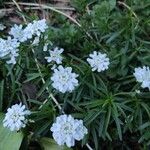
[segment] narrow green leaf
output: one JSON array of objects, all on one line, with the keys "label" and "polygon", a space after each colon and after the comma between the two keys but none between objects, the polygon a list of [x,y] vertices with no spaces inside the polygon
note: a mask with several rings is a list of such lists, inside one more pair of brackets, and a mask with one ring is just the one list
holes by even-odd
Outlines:
[{"label": "narrow green leaf", "polygon": [[106,115],[104,113],[103,116],[102,114],[100,118],[99,129],[99,135],[101,138],[104,128],[105,119]]},{"label": "narrow green leaf", "polygon": [[81,63],[88,67],[90,66],[86,63],[86,62],[75,56],[71,54],[68,54],[69,56],[75,60],[76,60]]},{"label": "narrow green leaf", "polygon": [[[41,88],[37,94],[37,97],[40,97],[41,95],[50,84],[51,83],[50,79],[47,79],[45,83]],[[49,89],[50,89],[50,88],[49,87]]]},{"label": "narrow green leaf", "polygon": [[121,31],[119,31],[112,33],[110,37],[106,42],[106,44],[108,44],[115,40],[124,30],[123,28]]},{"label": "narrow green leaf", "polygon": [[143,108],[144,108],[147,113],[150,119],[150,107],[146,104],[144,102],[142,103],[141,104]]},{"label": "narrow green leaf", "polygon": [[41,76],[40,73],[30,73],[28,74],[27,75],[27,79],[23,82],[25,83],[33,80]]},{"label": "narrow green leaf", "polygon": [[51,121],[48,121],[43,124],[45,125],[40,124],[43,125],[35,131],[34,134],[36,136],[38,136],[42,133],[48,128],[49,128],[49,127],[51,123]]},{"label": "narrow green leaf", "polygon": [[42,105],[43,103],[38,101],[38,100],[31,99],[27,99],[27,101],[30,101],[28,102],[33,103],[37,105]]},{"label": "narrow green leaf", "polygon": [[113,109],[112,110],[113,114],[112,112],[114,120],[116,124],[119,137],[120,140],[122,140],[122,131],[121,130],[120,121],[118,117],[118,112],[116,107],[114,103],[113,105]]},{"label": "narrow green leaf", "polygon": [[94,127],[92,130],[93,141],[94,140],[95,149],[98,150],[98,138],[96,133],[96,129]]},{"label": "narrow green leaf", "polygon": [[0,111],[2,111],[3,102],[3,98],[4,88],[4,81],[3,79],[0,83]]},{"label": "narrow green leaf", "polygon": [[143,124],[139,127],[139,130],[142,130],[150,126],[150,122],[147,122]]},{"label": "narrow green leaf", "polygon": [[111,111],[111,106],[109,105],[107,114],[104,127],[104,133],[106,134],[108,126],[110,121]]}]

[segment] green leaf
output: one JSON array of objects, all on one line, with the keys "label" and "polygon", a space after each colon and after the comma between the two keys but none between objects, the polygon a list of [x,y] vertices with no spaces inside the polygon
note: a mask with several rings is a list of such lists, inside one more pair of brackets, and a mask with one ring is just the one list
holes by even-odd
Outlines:
[{"label": "green leaf", "polygon": [[[47,79],[45,83],[44,85],[43,83],[43,85],[37,94],[37,97],[40,97],[42,94],[47,88],[51,83],[50,79]],[[49,88],[48,88],[49,90],[51,89]]]},{"label": "green leaf", "polygon": [[118,112],[115,104],[113,104],[113,109],[112,110],[113,114],[112,112],[113,118],[116,124],[119,137],[120,140],[122,140],[122,132],[119,118],[118,117]]},{"label": "green leaf", "polygon": [[3,102],[3,98],[4,86],[4,80],[0,81],[0,111],[2,111]]},{"label": "green leaf", "polygon": [[106,44],[108,44],[115,40],[119,35],[120,37],[120,34],[125,30],[123,29],[120,31],[119,31],[112,33],[108,40],[107,39]]},{"label": "green leaf", "polygon": [[43,138],[39,141],[41,145],[44,149],[45,150],[72,150],[72,149],[65,146],[60,146],[52,139],[48,138],[44,137],[46,138]]},{"label": "green leaf", "polygon": [[41,77],[40,73],[30,73],[28,74],[27,75],[27,79],[23,82],[25,83],[33,80],[37,78]]},{"label": "green leaf", "polygon": [[92,134],[94,140],[95,148],[97,150],[98,150],[98,137],[96,133],[96,129],[94,128],[93,127]]},{"label": "green leaf", "polygon": [[86,62],[75,56],[71,54],[68,54],[71,58],[75,60],[88,67],[90,66],[86,63]]},{"label": "green leaf", "polygon": [[110,10],[114,9],[116,5],[116,0],[109,0]]},{"label": "green leaf", "polygon": [[99,136],[101,137],[103,134],[104,126],[105,122],[105,118],[106,116],[107,115],[103,114],[100,119],[99,128]]},{"label": "green leaf", "polygon": [[147,122],[143,124],[139,127],[139,130],[142,130],[148,127],[150,127],[150,122]]},{"label": "green leaf", "polygon": [[19,150],[21,144],[23,139],[23,135],[22,132],[13,132],[8,129],[3,127],[3,122],[4,116],[1,112],[0,117],[0,150]]},{"label": "green leaf", "polygon": [[111,111],[111,106],[109,104],[107,115],[105,122],[104,133],[106,133],[110,120],[111,114],[112,109]]}]

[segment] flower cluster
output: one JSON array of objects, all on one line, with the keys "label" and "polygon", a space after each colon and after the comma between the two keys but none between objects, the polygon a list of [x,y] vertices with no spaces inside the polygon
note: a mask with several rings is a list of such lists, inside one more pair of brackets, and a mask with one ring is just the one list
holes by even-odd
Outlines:
[{"label": "flower cluster", "polygon": [[135,68],[134,77],[135,75],[136,80],[140,83],[142,83],[141,87],[144,88],[149,88],[150,91],[150,68],[148,66],[144,66],[142,67]]},{"label": "flower cluster", "polygon": [[87,58],[88,63],[89,63],[92,68],[92,71],[98,70],[96,71],[101,72],[107,69],[108,69],[109,63],[110,65],[109,59],[106,54],[103,54],[99,52],[94,51],[92,55],[91,53],[89,56],[91,58]]},{"label": "flower cluster", "polygon": [[6,57],[9,56],[10,60],[7,61],[8,64],[12,64],[10,63],[14,64],[16,63],[16,59],[15,59],[18,55],[18,50],[19,52],[18,48],[20,44],[16,39],[13,39],[10,37],[9,36],[7,40],[1,39],[0,40],[0,58]]},{"label": "flower cluster", "polygon": [[34,36],[40,36],[42,32],[43,34],[48,27],[46,23],[46,20],[44,19],[41,20],[37,21],[34,20],[33,23],[29,23],[25,29],[24,30],[24,31],[26,35],[27,39],[30,39]]},{"label": "flower cluster", "polygon": [[49,57],[45,57],[46,60],[47,58],[47,62],[56,62],[57,64],[61,64],[62,63],[62,59],[63,59],[61,55],[64,50],[64,49],[61,48],[60,50],[57,46],[56,49],[55,47],[53,51],[51,50],[49,50],[50,57],[49,55]]},{"label": "flower cluster", "polygon": [[3,126],[8,128],[12,131],[17,131],[26,126],[27,122],[26,116],[30,115],[31,112],[30,111],[25,109],[25,105],[23,105],[20,103],[21,104],[16,104],[14,105],[10,108],[8,108],[7,112],[3,121]]},{"label": "flower cluster", "polygon": [[[38,21],[33,21],[33,23],[29,23],[23,30],[23,26],[21,25],[14,25],[11,29],[9,33],[9,35],[13,37],[13,39],[10,37],[9,36],[7,40],[1,39],[0,40],[0,58],[2,58],[6,56],[7,56],[11,59],[10,60],[6,62],[9,64],[15,64],[16,62],[16,57],[20,54],[18,54],[20,42],[24,42],[31,38],[35,37],[35,38],[40,36],[42,32],[43,33],[46,30],[48,26],[47,27],[46,21],[47,20],[43,19]],[[36,41],[33,41],[37,43],[37,38]]]},{"label": "flower cluster", "polygon": [[67,92],[71,92],[76,88],[74,87],[78,86],[78,80],[76,78],[79,76],[75,73],[72,73],[72,69],[73,68],[69,67],[64,68],[64,67],[60,65],[60,66],[57,67],[59,68],[54,69],[54,72],[52,77],[51,78],[52,82],[53,80],[52,86],[56,89],[63,93]]},{"label": "flower cluster", "polygon": [[25,42],[27,39],[27,37],[23,29],[23,26],[21,25],[17,25],[15,24],[11,29],[9,33],[12,37],[13,35],[13,38],[18,40],[20,42]]},{"label": "flower cluster", "polygon": [[9,33],[11,35],[16,39],[21,42],[24,42],[29,39],[33,38],[33,36],[38,36],[38,38],[41,34],[42,33],[46,31],[44,30],[46,30],[48,26],[47,27],[46,20],[44,19],[40,20],[37,20],[39,21],[34,20],[33,23],[29,23],[23,30],[23,26],[21,25],[14,25],[14,27],[12,27]]},{"label": "flower cluster", "polygon": [[[25,28],[23,25],[14,25],[11,29],[9,33],[10,36],[6,39],[0,38],[0,58],[5,59],[11,58],[6,62],[9,64],[16,64],[16,58],[19,54],[19,47],[21,43],[30,40],[30,44],[34,46],[40,45],[39,44],[41,34],[48,28],[45,19],[37,21],[33,21],[33,23],[29,23]],[[52,68],[53,72],[51,79],[53,88],[57,90],[62,93],[71,92],[79,85],[77,78],[79,75],[73,72],[71,67],[64,67],[61,65],[63,61],[62,53],[65,49],[56,47],[52,50],[49,50],[50,41],[48,41],[48,37],[46,35],[44,38],[45,43],[44,44],[43,51],[48,51],[50,55],[45,57],[48,63],[55,64]],[[83,125],[83,121],[75,119],[70,115],[62,115],[58,116],[50,129],[53,133],[53,137],[56,142],[60,145],[66,144],[69,148],[70,147],[75,145],[75,140],[79,141],[83,139],[86,134],[88,133],[87,128]],[[7,112],[3,121],[3,126],[8,128],[12,131],[17,131],[25,127],[28,121],[26,117],[32,113],[24,107],[25,105],[20,104],[14,104],[11,108],[8,108]],[[108,69],[110,64],[110,60],[107,55],[97,51],[93,51],[88,57],[87,60],[93,71],[102,72]],[[142,67],[135,68],[134,75],[136,79],[141,85],[142,88],[148,88],[150,91],[150,69],[147,65]],[[140,94],[140,90],[135,90],[135,94]],[[5,29],[0,23],[0,30]]]},{"label": "flower cluster", "polygon": [[75,144],[75,140],[78,140],[79,141],[84,138],[84,134],[85,135],[88,133],[87,128],[83,125],[83,121],[81,120],[74,119],[71,115],[61,115],[56,118],[56,122],[54,123],[53,124],[50,130],[53,132],[53,137],[56,142],[60,145],[64,145],[65,144],[69,147],[74,146]]}]

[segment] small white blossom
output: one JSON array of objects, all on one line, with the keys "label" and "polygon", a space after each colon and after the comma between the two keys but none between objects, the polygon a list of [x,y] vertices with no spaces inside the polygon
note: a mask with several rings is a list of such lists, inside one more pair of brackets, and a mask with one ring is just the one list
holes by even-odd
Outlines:
[{"label": "small white blossom", "polygon": [[36,21],[34,20],[33,22],[34,34],[38,36],[40,36],[40,34],[45,32],[45,31],[48,27],[46,23],[46,20],[44,19]]},{"label": "small white blossom", "polygon": [[43,48],[43,51],[47,51],[48,49],[48,43],[46,43]]},{"label": "small white blossom", "polygon": [[6,61],[7,64],[16,64],[16,57],[20,55],[16,52],[18,52],[18,50],[16,51],[11,51],[10,56],[10,60]]},{"label": "small white blossom", "polygon": [[43,50],[45,53],[48,49],[48,46],[49,44],[52,45],[51,41],[48,39],[48,35],[45,35],[44,37],[45,45],[43,46]]},{"label": "small white blossom", "polygon": [[40,39],[38,35],[37,37],[35,37],[32,43],[32,45],[38,46],[38,45],[40,41]]},{"label": "small white blossom", "polygon": [[73,68],[69,67],[64,68],[64,67],[60,65],[57,69],[54,69],[54,72],[52,77],[51,78],[52,82],[53,80],[52,86],[59,91],[63,93],[67,92],[71,92],[76,88],[74,87],[78,86],[78,80],[76,78],[79,76],[75,73],[72,73],[72,69]]},{"label": "small white blossom", "polygon": [[136,79],[139,83],[142,83],[141,87],[144,88],[149,88],[150,91],[150,68],[147,66],[143,66],[143,68],[140,67],[136,68],[135,69],[134,75]]},{"label": "small white blossom", "polygon": [[89,56],[91,58],[87,58],[88,63],[89,63],[92,68],[92,71],[98,70],[96,71],[100,72],[108,69],[109,63],[110,65],[109,59],[106,54],[103,54],[99,52],[94,51],[92,55],[91,53]]},{"label": "small white blossom", "polygon": [[64,50],[65,49],[60,48],[62,49],[58,49],[58,47],[54,48],[54,50],[51,50],[49,51],[50,55],[49,57],[45,57],[46,60],[47,58],[47,62],[52,62],[53,61],[57,63],[57,64],[61,64],[63,59],[61,55]]},{"label": "small white blossom", "polygon": [[0,31],[2,31],[7,27],[5,26],[4,25],[0,23]]},{"label": "small white blossom", "polygon": [[142,92],[139,90],[135,90],[136,93],[139,94]]},{"label": "small white blossom", "polygon": [[11,35],[16,39],[21,42],[25,42],[27,39],[27,37],[25,33],[22,25],[17,25],[15,24],[11,29],[9,33]]},{"label": "small white blossom", "polygon": [[15,64],[16,62],[16,60],[15,60],[18,55],[17,51],[18,52],[19,51],[18,48],[20,44],[16,39],[13,39],[10,37],[9,36],[7,40],[1,39],[0,40],[0,58],[2,58],[7,56],[11,59],[10,60],[6,62],[9,64]]},{"label": "small white blossom", "polygon": [[25,105],[23,105],[20,103],[21,104],[16,104],[12,106],[13,107],[7,109],[7,114],[6,112],[5,117],[3,121],[3,126],[8,128],[12,131],[17,131],[26,126],[28,119],[27,121],[26,116],[30,115],[31,112],[30,111],[25,109]]},{"label": "small white blossom", "polygon": [[53,124],[50,130],[53,132],[53,137],[55,141],[56,141],[58,145],[62,145],[66,144],[69,148],[70,147],[75,145],[75,140],[79,140],[78,141],[82,140],[87,133],[88,133],[87,128],[83,125],[83,121],[81,120],[75,119],[70,115],[61,115],[56,118],[56,122],[54,123]]}]

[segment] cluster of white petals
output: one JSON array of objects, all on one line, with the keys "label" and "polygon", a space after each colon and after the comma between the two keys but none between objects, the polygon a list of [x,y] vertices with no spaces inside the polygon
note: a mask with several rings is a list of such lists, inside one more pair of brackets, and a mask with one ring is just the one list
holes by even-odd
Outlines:
[{"label": "cluster of white petals", "polygon": [[12,106],[13,107],[7,109],[7,112],[3,121],[3,126],[8,128],[12,131],[17,131],[26,126],[28,119],[27,121],[26,116],[30,115],[31,113],[30,111],[25,109],[25,105],[23,105],[20,103],[21,104],[16,104]]},{"label": "cluster of white petals", "polygon": [[87,128],[83,125],[83,121],[81,120],[75,119],[70,115],[61,115],[56,118],[56,122],[54,122],[50,130],[53,132],[53,137],[56,142],[60,145],[64,145],[65,144],[69,147],[74,146],[75,144],[75,140],[79,141],[84,138],[84,136],[88,133]]},{"label": "cluster of white petals", "polygon": [[48,27],[46,23],[46,20],[44,19],[41,20],[37,20],[39,21],[34,20],[33,23],[29,23],[25,29],[24,30],[25,36],[28,38],[26,39],[30,39],[34,36],[40,36],[42,32],[43,34]]},{"label": "cluster of white petals", "polygon": [[10,37],[9,36],[7,40],[1,39],[0,40],[0,58],[7,57],[7,56],[11,59],[6,62],[9,64],[15,64],[16,62],[16,58],[18,55],[18,50],[19,52],[18,48],[20,44],[16,39],[13,39]]},{"label": "cluster of white petals", "polygon": [[41,20],[37,20],[39,21],[34,20],[33,23],[29,23],[23,30],[23,26],[21,25],[14,25],[11,29],[9,33],[11,35],[16,39],[21,42],[24,42],[29,39],[33,38],[34,35],[35,37],[38,36],[38,38],[41,34],[41,33],[45,32],[45,31],[48,27],[46,23],[46,20],[44,19]]},{"label": "cluster of white petals", "polygon": [[[37,20],[39,21],[34,20],[33,23],[29,23],[24,29],[22,25],[17,25],[15,24],[11,29],[9,33],[9,35],[13,37],[13,39],[10,37],[9,36],[7,40],[3,39],[0,39],[0,58],[7,56],[11,59],[6,62],[9,64],[16,64],[16,58],[19,54],[18,53],[19,49],[18,49],[21,42],[24,42],[28,40],[28,39],[32,39],[34,37],[33,45],[37,45],[39,41],[39,37],[41,34],[41,33],[45,32],[45,31],[48,27],[45,19],[41,19],[43,20]],[[0,27],[2,26],[0,23]]]},{"label": "cluster of white petals", "polygon": [[134,75],[136,79],[139,83],[143,83],[141,85],[142,88],[149,88],[150,91],[150,68],[148,66],[144,66],[142,67],[135,68],[135,69]]},{"label": "cluster of white petals", "polygon": [[47,62],[56,62],[57,64],[61,64],[63,59],[63,57],[61,55],[64,50],[65,49],[60,48],[60,50],[57,46],[56,48],[53,49],[55,50],[49,50],[50,57],[49,55],[49,57],[45,57],[46,60],[47,58]]},{"label": "cluster of white petals", "polygon": [[11,29],[9,33],[12,37],[13,36],[14,39],[16,39],[21,42],[25,42],[27,39],[27,37],[25,33],[22,25],[17,25],[15,24]]},{"label": "cluster of white petals", "polygon": [[0,31],[2,31],[7,27],[5,26],[4,25],[0,23]]},{"label": "cluster of white petals", "polygon": [[72,69],[73,68],[69,67],[64,68],[64,67],[60,65],[60,66],[57,67],[59,68],[54,69],[54,72],[52,77],[51,78],[52,82],[53,80],[52,86],[59,91],[63,93],[67,92],[71,92],[76,88],[74,87],[78,86],[78,80],[76,78],[79,76],[75,73],[72,73]]},{"label": "cluster of white petals", "polygon": [[87,58],[88,63],[89,63],[92,68],[92,71],[98,70],[96,71],[101,72],[107,69],[108,69],[109,63],[110,65],[109,59],[106,54],[103,54],[99,52],[94,51],[93,53],[89,55],[89,58]]}]

